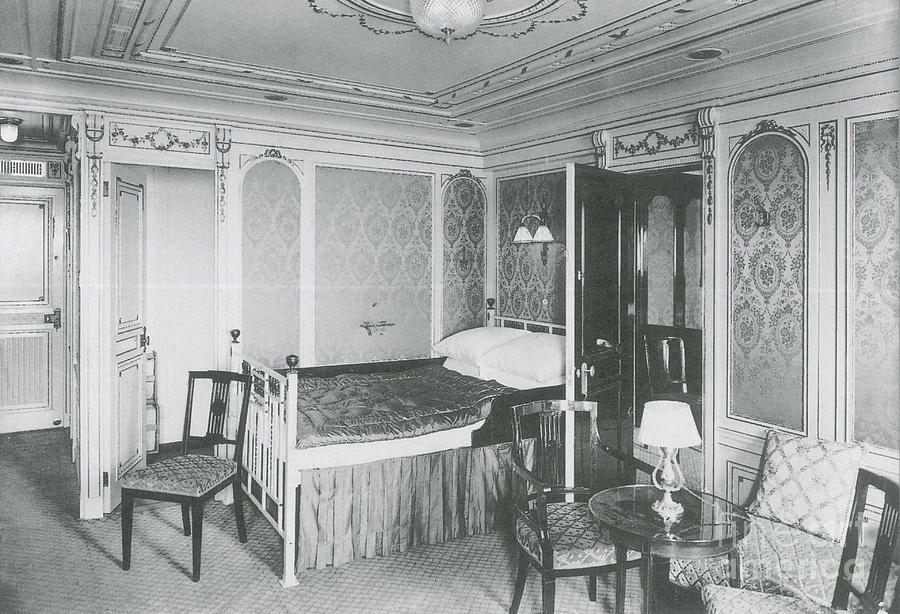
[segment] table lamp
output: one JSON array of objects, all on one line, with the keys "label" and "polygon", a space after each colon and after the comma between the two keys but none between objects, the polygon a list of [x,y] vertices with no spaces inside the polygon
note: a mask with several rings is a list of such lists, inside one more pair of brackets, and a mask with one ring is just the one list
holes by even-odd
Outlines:
[{"label": "table lamp", "polygon": [[654,485],[664,492],[663,498],[655,502],[652,507],[662,518],[667,527],[679,520],[684,511],[683,506],[672,499],[671,493],[680,490],[684,484],[684,477],[676,457],[678,449],[701,444],[701,440],[688,403],[670,400],[656,400],[645,403],[638,438],[639,443],[661,447],[660,458],[651,476]]}]

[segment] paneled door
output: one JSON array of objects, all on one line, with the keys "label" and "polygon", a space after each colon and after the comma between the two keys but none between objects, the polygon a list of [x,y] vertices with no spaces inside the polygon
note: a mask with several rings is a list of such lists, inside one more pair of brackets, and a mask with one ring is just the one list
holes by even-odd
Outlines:
[{"label": "paneled door", "polygon": [[143,425],[145,406],[145,351],[148,341],[144,320],[145,312],[145,209],[143,177],[135,177],[134,171],[113,167],[114,186],[113,203],[114,216],[112,244],[114,285],[112,293],[115,334],[115,384],[113,425],[114,431],[110,473],[109,509],[116,507],[121,499],[117,481],[131,469],[143,463]]},{"label": "paneled door", "polygon": [[[622,174],[570,163],[567,167],[567,249],[569,253],[567,327],[572,333],[569,351],[573,374],[572,398],[598,402],[598,430],[602,442],[626,456],[656,454],[633,441],[634,427],[639,424],[644,402],[654,397],[689,402],[695,410],[698,430],[702,427],[699,374],[702,366],[699,350],[703,317],[699,310],[699,217],[693,225],[685,224],[686,211],[698,211],[702,187],[697,176],[670,172],[663,174]],[[644,340],[649,311],[655,314],[650,321],[691,349],[687,377],[690,389],[671,394],[661,391],[649,395],[647,359]],[[576,429],[574,466],[590,465],[593,481],[584,485],[597,490],[635,479],[634,474],[589,443]],[[681,451],[682,464],[689,464],[693,485],[702,485],[702,454],[700,448]],[[659,225],[655,211],[662,207],[669,212],[670,223]]]},{"label": "paneled door", "polygon": [[65,417],[66,318],[62,308],[65,304],[64,233],[65,198],[63,190],[51,188],[0,186],[0,433],[40,429],[63,425]]},{"label": "paneled door", "polygon": [[[633,230],[634,208],[629,196],[631,180],[628,176],[570,163],[567,167],[567,219],[571,220],[567,242],[572,265],[566,282],[570,292],[567,328],[572,332],[574,343],[570,360],[574,367],[574,399],[598,402],[598,429],[602,443],[630,456],[632,439],[631,396],[631,321],[628,317],[628,305],[633,305]],[[579,475],[592,475],[590,483],[582,484],[593,489],[607,488],[629,480],[622,465],[614,461],[611,456],[591,445],[583,427],[576,425],[574,459],[575,467],[590,466],[590,471],[578,470]]]}]

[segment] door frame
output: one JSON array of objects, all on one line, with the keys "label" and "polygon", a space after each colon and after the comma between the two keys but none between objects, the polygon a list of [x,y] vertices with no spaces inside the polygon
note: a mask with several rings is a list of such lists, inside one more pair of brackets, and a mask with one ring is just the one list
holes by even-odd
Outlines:
[{"label": "door frame", "polygon": [[[98,518],[111,511],[109,466],[114,458],[115,427],[108,410],[115,403],[116,373],[114,303],[114,273],[112,259],[114,185],[110,182],[112,164],[183,168],[214,171],[216,179],[216,330],[222,346],[217,353],[218,367],[226,364],[228,303],[235,299],[227,293],[228,236],[235,231],[228,207],[232,193],[228,170],[231,130],[210,124],[190,123],[158,116],[136,119],[134,115],[116,114],[105,116],[93,111],[83,111],[72,118],[77,128],[80,160],[79,213],[80,317],[79,445],[80,518]],[[168,134],[168,143],[152,137],[157,134]]]},{"label": "door frame", "polygon": [[[703,180],[701,209],[703,217],[702,262],[703,279],[702,302],[703,317],[702,334],[702,395],[704,408],[701,435],[703,443],[704,465],[703,477],[704,489],[710,491],[716,483],[714,471],[717,442],[714,409],[720,401],[716,396],[715,325],[716,290],[719,280],[715,270],[716,254],[716,203],[720,196],[721,181],[715,175],[723,171],[717,165],[723,156],[727,161],[727,149],[722,156],[722,133],[717,107],[702,107],[695,112],[608,129],[598,129],[591,134],[598,168],[624,173],[659,172],[675,171],[687,167],[700,167]],[[571,347],[566,346],[567,353],[574,350],[574,339]]]}]

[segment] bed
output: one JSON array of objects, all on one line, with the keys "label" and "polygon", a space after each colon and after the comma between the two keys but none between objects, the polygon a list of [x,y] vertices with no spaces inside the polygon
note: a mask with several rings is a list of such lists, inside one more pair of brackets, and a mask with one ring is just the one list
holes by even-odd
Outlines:
[{"label": "bed", "polygon": [[[298,570],[339,565],[349,561],[403,551],[418,544],[431,544],[490,531],[506,510],[512,493],[509,407],[529,400],[564,398],[564,376],[546,365],[561,359],[565,327],[496,316],[489,307],[487,326],[457,334],[435,345],[436,358],[392,362],[297,368],[297,356],[288,356],[288,369],[278,369],[241,354],[237,335],[233,333],[232,353],[233,369],[250,373],[253,388],[247,422],[242,481],[244,491],[283,538],[283,586],[296,585]],[[510,351],[521,359],[524,347],[559,354],[553,361],[524,361],[528,377],[504,372]],[[480,346],[446,347],[455,339],[488,334],[492,339]]]}]

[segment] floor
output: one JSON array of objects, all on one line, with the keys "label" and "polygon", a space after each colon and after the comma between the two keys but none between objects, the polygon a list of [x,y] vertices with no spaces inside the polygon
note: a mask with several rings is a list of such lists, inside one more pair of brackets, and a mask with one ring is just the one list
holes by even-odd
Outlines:
[{"label": "floor", "polygon": [[[117,512],[99,520],[79,521],[77,480],[65,429],[0,435],[0,592],[0,612],[302,612],[306,613],[357,612],[382,613],[418,612],[507,612],[515,577],[515,548],[507,531],[414,549],[404,554],[351,563],[341,567],[301,572],[299,586],[284,590],[279,584],[280,544],[277,534],[251,504],[245,504],[249,543],[238,543],[232,509],[215,502],[208,505],[204,521],[202,576],[199,584],[190,581],[191,543],[181,532],[180,508],[164,504],[151,504],[135,509],[132,569],[121,571],[120,519]],[[557,584],[556,612],[613,612],[613,576],[600,577],[597,603],[588,601],[585,578],[562,579]],[[533,571],[529,576],[520,613],[540,613],[540,579]],[[636,569],[629,572],[627,612],[639,612],[639,581]],[[697,603],[689,601],[667,607],[666,612],[697,612]]]}]

